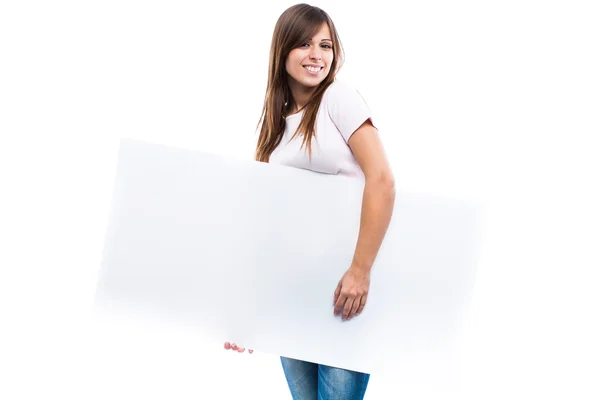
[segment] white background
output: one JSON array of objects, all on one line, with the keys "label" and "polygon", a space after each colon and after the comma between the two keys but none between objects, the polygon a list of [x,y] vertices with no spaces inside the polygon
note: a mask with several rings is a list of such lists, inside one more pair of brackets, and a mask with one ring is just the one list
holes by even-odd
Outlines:
[{"label": "white background", "polygon": [[[200,149],[251,160],[267,77],[269,44],[276,19],[292,2],[240,2],[140,1],[122,0],[97,2],[55,2],[7,1],[0,4],[0,395],[7,399],[62,397],[70,399],[173,398],[290,398],[277,355],[228,353],[216,344],[200,343],[197,349],[157,345],[152,332],[132,340],[100,332],[92,323],[90,314],[103,243],[119,136]],[[600,230],[599,160],[600,52],[599,14],[591,1],[527,1],[479,2],[462,0],[395,3],[324,1],[310,3],[326,9],[337,25],[348,58],[339,77],[355,84],[372,108],[401,190],[486,201],[487,210],[481,261],[461,352],[461,399],[538,398],[552,394],[560,398],[599,398],[598,281]],[[372,376],[367,399],[396,398],[401,391],[390,376]],[[409,398],[427,398],[425,390]]]}]

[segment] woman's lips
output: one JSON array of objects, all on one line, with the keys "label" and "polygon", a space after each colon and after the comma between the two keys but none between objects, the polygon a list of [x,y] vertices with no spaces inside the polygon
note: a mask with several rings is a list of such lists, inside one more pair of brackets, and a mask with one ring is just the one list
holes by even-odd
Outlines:
[{"label": "woman's lips", "polygon": [[324,67],[322,66],[314,66],[306,65],[302,67],[310,74],[313,75],[317,75],[322,71]]}]

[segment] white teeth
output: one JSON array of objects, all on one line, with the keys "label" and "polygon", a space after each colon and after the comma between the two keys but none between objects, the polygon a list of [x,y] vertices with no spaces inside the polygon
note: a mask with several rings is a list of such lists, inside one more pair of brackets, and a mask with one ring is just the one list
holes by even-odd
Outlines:
[{"label": "white teeth", "polygon": [[305,66],[304,68],[312,72],[318,72],[323,68],[321,67],[315,67],[309,66]]}]

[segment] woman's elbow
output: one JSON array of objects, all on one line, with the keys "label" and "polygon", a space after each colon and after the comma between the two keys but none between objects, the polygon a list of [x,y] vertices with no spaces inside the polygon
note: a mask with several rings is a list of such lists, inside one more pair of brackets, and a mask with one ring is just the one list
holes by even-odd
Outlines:
[{"label": "woman's elbow", "polygon": [[391,194],[395,194],[395,178],[391,172],[380,173],[372,176],[366,176],[366,182],[368,183],[370,182],[376,186],[381,190]]}]

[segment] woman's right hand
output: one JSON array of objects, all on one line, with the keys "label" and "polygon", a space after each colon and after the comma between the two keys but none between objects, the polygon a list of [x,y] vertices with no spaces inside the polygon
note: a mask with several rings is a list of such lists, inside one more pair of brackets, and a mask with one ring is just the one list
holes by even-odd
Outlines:
[{"label": "woman's right hand", "polygon": [[[226,342],[225,341],[224,348],[227,350],[232,350],[241,353],[245,351],[245,348],[239,347],[234,343]],[[248,351],[251,355],[253,352],[253,350],[252,349],[248,349]]]}]

